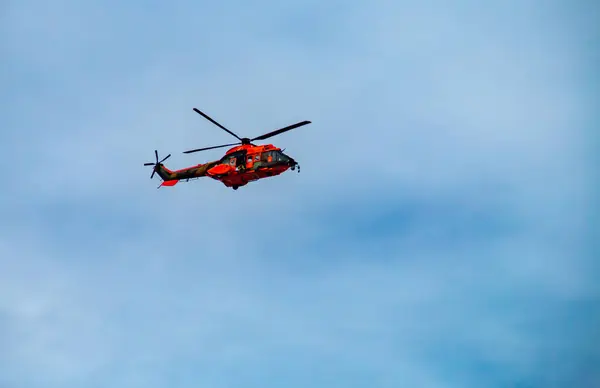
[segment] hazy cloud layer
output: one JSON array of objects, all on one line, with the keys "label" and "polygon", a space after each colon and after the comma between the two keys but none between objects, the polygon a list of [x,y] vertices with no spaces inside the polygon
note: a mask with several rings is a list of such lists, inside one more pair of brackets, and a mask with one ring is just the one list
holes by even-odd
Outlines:
[{"label": "hazy cloud layer", "polygon": [[[599,385],[597,268],[586,245],[591,200],[584,128],[590,121],[586,39],[590,32],[574,5],[543,2],[390,2],[225,2],[206,5],[187,1],[165,4],[60,1],[48,4],[24,0],[3,5],[1,49],[7,61],[2,75],[0,141],[6,171],[0,223],[0,387],[333,387],[595,387]],[[183,155],[185,149],[229,142],[232,138],[191,111],[200,108],[241,135],[253,136],[308,118],[313,124],[272,139],[300,162],[303,170],[249,185],[235,192],[210,179],[158,190],[143,162],[153,160],[153,150],[173,154],[166,165],[176,168],[218,158],[220,151]]]}]

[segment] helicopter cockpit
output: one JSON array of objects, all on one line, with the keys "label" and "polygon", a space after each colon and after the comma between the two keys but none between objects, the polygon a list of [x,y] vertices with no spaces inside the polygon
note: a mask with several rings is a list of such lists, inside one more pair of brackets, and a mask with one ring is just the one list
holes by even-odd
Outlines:
[{"label": "helicopter cockpit", "polygon": [[279,150],[273,150],[271,151],[267,151],[262,153],[261,156],[261,161],[265,163],[270,163],[287,162],[291,161],[289,157]]},{"label": "helicopter cockpit", "polygon": [[285,154],[280,150],[272,150],[270,151],[266,151],[261,154],[261,159],[262,165],[268,166],[273,165],[285,165],[289,166],[294,171],[297,167],[299,173],[300,168],[297,162],[292,158]]}]

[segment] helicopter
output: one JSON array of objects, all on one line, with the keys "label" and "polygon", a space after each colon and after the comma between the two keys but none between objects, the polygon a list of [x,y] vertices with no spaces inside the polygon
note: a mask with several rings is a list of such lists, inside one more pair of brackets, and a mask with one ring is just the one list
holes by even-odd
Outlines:
[{"label": "helicopter", "polygon": [[294,159],[272,144],[254,145],[254,141],[263,140],[311,123],[311,121],[304,121],[252,138],[242,138],[217,122],[197,108],[193,108],[194,111],[239,140],[239,142],[184,151],[185,154],[225,147],[231,147],[221,159],[173,171],[164,166],[163,162],[169,158],[171,153],[159,161],[158,151],[155,149],[155,162],[148,162],[143,166],[154,166],[150,179],[156,174],[164,181],[157,187],[174,186],[179,182],[204,177],[208,177],[220,181],[226,186],[235,190],[254,181],[279,175],[289,169],[293,171],[297,169],[300,173],[300,166]]}]

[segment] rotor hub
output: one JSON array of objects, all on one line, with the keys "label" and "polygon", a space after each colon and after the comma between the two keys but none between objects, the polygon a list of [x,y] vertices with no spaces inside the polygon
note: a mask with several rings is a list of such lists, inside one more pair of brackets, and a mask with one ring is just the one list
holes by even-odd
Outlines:
[{"label": "rotor hub", "polygon": [[163,166],[163,162],[171,156],[169,153],[166,157],[159,161],[158,154],[157,150],[155,150],[155,157],[156,161],[155,163],[149,162],[144,164],[144,166],[153,166],[153,171],[150,177],[152,179],[156,172],[159,171],[160,167]]}]

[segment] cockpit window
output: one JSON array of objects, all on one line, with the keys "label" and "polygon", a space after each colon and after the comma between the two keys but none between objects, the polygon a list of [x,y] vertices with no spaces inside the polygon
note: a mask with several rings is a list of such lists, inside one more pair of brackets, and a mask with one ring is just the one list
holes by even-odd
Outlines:
[{"label": "cockpit window", "polygon": [[263,152],[261,155],[261,160],[264,162],[268,162],[270,156],[272,160],[272,152],[268,151],[269,152]]},{"label": "cockpit window", "polygon": [[285,162],[289,161],[289,158],[284,154],[280,151],[275,152],[277,153],[278,159],[276,160],[280,161]]},{"label": "cockpit window", "polygon": [[268,152],[263,152],[261,156],[262,161],[267,162],[285,162],[289,161],[289,158],[281,152],[279,151],[266,151]]}]

